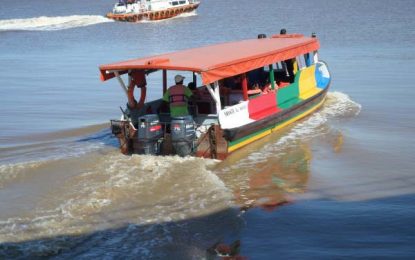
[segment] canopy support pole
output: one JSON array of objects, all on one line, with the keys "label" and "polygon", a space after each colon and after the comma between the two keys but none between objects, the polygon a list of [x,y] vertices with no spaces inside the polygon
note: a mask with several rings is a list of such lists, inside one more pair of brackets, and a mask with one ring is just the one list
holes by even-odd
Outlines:
[{"label": "canopy support pole", "polygon": [[124,82],[117,71],[114,72],[114,73],[117,78],[119,82],[127,97],[128,97],[128,91],[126,86]]},{"label": "canopy support pole", "polygon": [[246,75],[246,73],[244,73],[241,75],[242,81],[242,85],[243,95],[243,99],[244,101],[248,100],[248,83]]},{"label": "canopy support pole", "polygon": [[286,61],[282,61],[281,63],[285,72],[286,76],[289,77],[290,75],[290,73],[289,73]]},{"label": "canopy support pole", "polygon": [[208,90],[214,101],[216,105],[216,111],[218,115],[221,109],[221,103],[220,96],[219,85],[218,81],[216,81],[213,83],[214,89],[212,89],[212,84],[205,85]]},{"label": "canopy support pole", "polygon": [[216,114],[220,114],[219,113],[221,110],[221,103],[220,96],[219,85],[218,81],[216,81],[214,82],[215,88],[215,96],[217,101],[216,104]]},{"label": "canopy support pole", "polygon": [[269,76],[271,85],[271,89],[274,90],[275,88],[275,82],[274,71],[273,66],[271,63],[269,66]]},{"label": "canopy support pole", "polygon": [[197,86],[197,78],[195,72],[193,72],[193,81],[195,85],[196,88]]},{"label": "canopy support pole", "polygon": [[163,96],[166,92],[167,90],[167,72],[164,68],[163,73]]},{"label": "canopy support pole", "polygon": [[130,86],[132,81],[131,70],[129,70],[128,73],[128,86]]}]

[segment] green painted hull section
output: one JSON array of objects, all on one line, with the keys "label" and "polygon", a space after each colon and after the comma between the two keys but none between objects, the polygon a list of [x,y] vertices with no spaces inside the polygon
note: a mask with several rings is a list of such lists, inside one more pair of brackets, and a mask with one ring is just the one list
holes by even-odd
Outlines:
[{"label": "green painted hull section", "polygon": [[296,75],[295,80],[293,83],[285,87],[278,89],[277,100],[278,107],[282,109],[287,109],[298,103],[302,101],[302,100],[298,98],[299,94],[299,86],[298,84],[301,72],[300,70]]}]

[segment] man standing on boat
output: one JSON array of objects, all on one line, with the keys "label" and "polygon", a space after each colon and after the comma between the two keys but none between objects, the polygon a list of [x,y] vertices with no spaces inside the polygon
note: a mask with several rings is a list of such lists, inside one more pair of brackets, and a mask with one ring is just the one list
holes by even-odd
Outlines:
[{"label": "man standing on boat", "polygon": [[166,92],[163,97],[163,101],[169,102],[170,106],[170,113],[171,117],[177,117],[189,115],[188,106],[188,99],[192,96],[192,92],[190,89],[183,85],[183,80],[186,78],[179,74],[175,76],[175,81],[176,85],[170,87]]}]

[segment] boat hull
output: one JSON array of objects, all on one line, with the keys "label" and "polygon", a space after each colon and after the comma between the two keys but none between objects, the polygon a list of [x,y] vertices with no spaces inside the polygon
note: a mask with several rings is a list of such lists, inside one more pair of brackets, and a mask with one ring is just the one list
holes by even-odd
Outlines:
[{"label": "boat hull", "polygon": [[241,127],[224,131],[224,136],[228,143],[227,153],[230,153],[244,146],[268,135],[305,117],[321,107],[324,102],[328,89],[328,87],[314,96],[297,104],[290,108],[269,116],[263,119]]},{"label": "boat hull", "polygon": [[197,9],[200,3],[194,3],[196,4],[191,4],[184,6],[169,8],[164,10],[154,11],[149,11],[141,13],[120,14],[116,14],[111,12],[107,13],[106,17],[117,21],[128,22],[139,22],[143,20],[148,20],[152,21],[161,20],[172,18],[181,14],[191,12]]},{"label": "boat hull", "polygon": [[[266,117],[253,123],[232,129],[221,129],[219,125],[212,125],[207,132],[199,137],[195,145],[195,150],[193,155],[197,157],[218,159],[223,160],[231,153],[251,143],[264,137],[289,125],[307,116],[321,107],[325,100],[328,91],[327,87],[316,95],[295,105],[290,108]],[[121,152],[125,154],[142,153],[143,149],[142,145],[137,138],[137,129],[128,121],[117,121],[116,132],[113,125],[113,132],[119,140]],[[163,147],[160,154],[165,155],[174,154],[170,141],[170,135],[166,134],[164,137]]]}]

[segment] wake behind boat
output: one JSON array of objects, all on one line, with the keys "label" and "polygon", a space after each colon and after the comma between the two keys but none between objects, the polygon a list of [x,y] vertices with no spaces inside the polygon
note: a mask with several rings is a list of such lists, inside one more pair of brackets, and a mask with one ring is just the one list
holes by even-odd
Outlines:
[{"label": "wake behind boat", "polygon": [[119,2],[114,5],[112,12],[108,13],[106,17],[118,21],[137,22],[143,20],[159,20],[171,18],[179,15],[183,13],[191,12],[198,8],[200,2],[196,0],[179,0],[175,1],[169,0],[119,0]]},{"label": "wake behind boat", "polygon": [[[310,114],[323,104],[330,84],[330,75],[326,63],[320,60],[318,56],[319,42],[315,35],[308,37],[298,34],[286,34],[284,29],[281,33],[268,38],[262,34],[258,35],[258,39],[253,39],[208,46],[100,66],[101,80],[106,80],[116,77],[124,89],[128,100],[127,107],[120,120],[111,120],[112,132],[119,138],[121,151],[125,154],[137,153],[150,154],[173,154],[222,159],[234,151],[246,145],[286,126]],[[147,102],[146,97],[147,84],[146,79],[148,75],[158,71],[162,72],[163,84],[159,87],[163,89],[163,98]],[[168,71],[173,71],[176,85],[167,88]],[[183,86],[185,77],[177,72],[191,73],[188,87]],[[138,102],[134,97],[134,91],[137,87],[142,93]],[[123,74],[128,75],[128,84],[124,84]],[[201,77],[201,85],[196,81]]]}]

